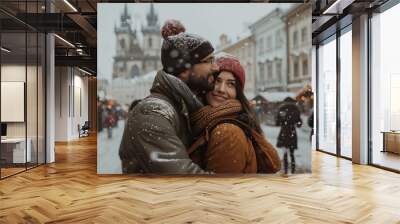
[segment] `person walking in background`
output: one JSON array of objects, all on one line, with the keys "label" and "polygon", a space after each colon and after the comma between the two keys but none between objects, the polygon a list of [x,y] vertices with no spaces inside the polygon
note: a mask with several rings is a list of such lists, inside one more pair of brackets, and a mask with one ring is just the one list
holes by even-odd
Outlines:
[{"label": "person walking in background", "polygon": [[103,106],[101,101],[99,101],[99,97],[97,97],[97,126],[98,132],[102,132],[103,128]]},{"label": "person walking in background", "polygon": [[308,121],[308,125],[311,129],[310,136],[310,142],[312,141],[312,137],[314,133],[314,111],[312,111],[309,117],[307,123]]},{"label": "person walking in background", "polygon": [[115,121],[115,116],[111,110],[112,109],[107,109],[107,114],[104,121],[104,126],[107,130],[107,136],[109,139],[112,138],[112,129],[115,125],[116,119]]},{"label": "person walking in background", "polygon": [[296,127],[301,127],[302,121],[300,115],[300,111],[296,104],[296,100],[289,97],[287,97],[279,108],[277,118],[277,123],[281,128],[278,138],[277,143],[277,147],[286,149],[285,150],[283,158],[284,162],[284,171],[286,175],[288,172],[288,153],[290,154],[291,164],[291,174],[295,173],[296,169],[296,164],[295,159],[294,152],[298,147],[298,141],[297,136]]}]

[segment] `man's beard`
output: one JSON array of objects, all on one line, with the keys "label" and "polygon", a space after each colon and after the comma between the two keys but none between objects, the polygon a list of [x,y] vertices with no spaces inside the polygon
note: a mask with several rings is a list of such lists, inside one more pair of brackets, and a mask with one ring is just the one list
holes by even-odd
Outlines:
[{"label": "man's beard", "polygon": [[202,76],[197,76],[192,73],[191,75],[190,73],[187,83],[188,86],[195,94],[200,95],[204,94],[204,95],[208,92],[213,90],[214,88],[214,82],[208,82],[210,81],[208,80],[213,78],[213,74],[211,73],[207,76],[206,77]]}]

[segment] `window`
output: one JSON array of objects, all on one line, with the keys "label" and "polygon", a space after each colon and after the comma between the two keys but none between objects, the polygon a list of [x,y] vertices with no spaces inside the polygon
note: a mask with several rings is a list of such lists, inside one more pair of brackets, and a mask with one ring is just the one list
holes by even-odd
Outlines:
[{"label": "window", "polygon": [[343,156],[350,158],[352,157],[352,35],[351,30],[348,32],[343,34],[340,38],[340,102],[340,134],[341,138],[340,153]]},{"label": "window", "polygon": [[267,44],[268,48],[267,46],[268,49],[266,50],[271,50],[272,48],[272,36],[268,36],[267,40]]},{"label": "window", "polygon": [[120,39],[120,47],[123,49],[125,49],[126,45],[125,47],[125,40],[124,39]]},{"label": "window", "polygon": [[303,29],[302,27],[301,33],[302,39],[302,43],[305,43],[307,40],[307,29],[305,26]]},{"label": "window", "polygon": [[276,61],[276,75],[278,80],[281,81],[282,81],[282,59],[280,59]]},{"label": "window", "polygon": [[265,40],[265,47],[264,51],[265,51],[269,50],[269,46],[268,39],[270,37],[266,37]]},{"label": "window", "polygon": [[146,66],[147,62],[145,62],[147,61],[143,62],[142,66],[142,70],[145,71],[146,71]]},{"label": "window", "polygon": [[267,61],[266,64],[267,64],[268,76],[269,81],[272,81],[274,76],[273,75],[273,70],[272,63],[271,61]]},{"label": "window", "polygon": [[259,55],[261,55],[262,54],[264,49],[263,46],[264,45],[263,40],[264,42],[263,38],[260,38],[258,44],[259,42]]},{"label": "window", "polygon": [[152,48],[152,39],[150,36],[148,39],[148,44],[149,48]]},{"label": "window", "polygon": [[[46,38],[46,34],[32,28],[15,23],[14,19],[1,12],[1,21],[8,21],[14,24],[12,30],[0,28],[0,44],[2,48],[0,51],[0,82],[1,102],[0,107],[2,136],[5,136],[14,143],[3,144],[3,138],[0,147],[0,179],[18,173],[45,163],[46,150],[45,146],[46,136],[45,128],[46,128],[45,86],[46,80]],[[24,10],[27,9],[27,13],[39,13],[42,3],[37,1],[26,3],[26,1],[19,1],[17,6],[23,9],[18,15],[25,17]],[[56,90],[60,90],[60,78],[59,71],[61,70],[66,73],[64,78],[68,73],[67,67],[56,67],[56,74],[54,82]],[[53,115],[57,118],[61,116],[58,109],[62,106],[59,99],[62,98],[58,91],[55,91],[55,104],[53,105],[58,112]],[[68,102],[68,96],[62,99],[63,104]],[[65,90],[68,91],[68,85],[65,85]],[[67,117],[68,112],[61,115]],[[4,3],[5,4],[15,4],[13,3]],[[16,108],[12,111],[10,108]],[[3,5],[3,0],[0,5]]]},{"label": "window", "polygon": [[297,47],[298,45],[298,33],[299,32],[295,31],[293,33],[293,47]]},{"label": "window", "polygon": [[275,43],[276,47],[275,45],[276,48],[280,48],[282,44],[281,36],[281,32],[279,31],[277,31],[275,39]]},{"label": "window", "polygon": [[318,130],[318,146],[320,150],[336,154],[336,141],[337,137],[336,118],[337,118],[336,111],[337,110],[336,103],[336,38],[334,35],[334,39],[321,45],[318,50],[318,94]]},{"label": "window", "polygon": [[130,79],[131,78],[138,77],[140,75],[140,71],[138,66],[137,65],[133,65],[131,69]]},{"label": "window", "polygon": [[261,84],[261,86],[263,86],[265,78],[263,77],[265,77],[264,70],[264,63],[258,63],[259,67],[259,78],[260,82],[257,84]]},{"label": "window", "polygon": [[303,74],[302,72],[303,77],[309,76],[308,69],[308,61],[307,59],[303,59],[302,66]]},{"label": "window", "polygon": [[[400,171],[400,158],[399,154],[395,154],[400,148],[399,144],[400,140],[400,135],[391,133],[391,131],[400,131],[400,103],[399,99],[400,93],[400,66],[398,54],[400,50],[400,46],[398,42],[400,34],[396,28],[400,19],[400,3],[379,14],[375,14],[371,19],[372,47],[371,64],[372,68],[370,86],[371,84],[371,98],[370,102],[371,106],[371,121],[372,153],[372,163],[378,165],[386,167]],[[387,132],[384,137],[383,132]]]},{"label": "window", "polygon": [[122,72],[126,69],[126,62],[120,62],[119,65],[119,71]]},{"label": "window", "polygon": [[299,77],[299,65],[298,58],[296,57],[294,57],[293,66],[293,71],[294,77],[295,79]]}]

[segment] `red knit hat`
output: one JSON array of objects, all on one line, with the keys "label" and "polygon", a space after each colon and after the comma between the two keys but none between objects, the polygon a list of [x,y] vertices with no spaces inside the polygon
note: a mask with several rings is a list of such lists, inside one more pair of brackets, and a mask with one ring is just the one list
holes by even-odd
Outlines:
[{"label": "red knit hat", "polygon": [[225,71],[231,72],[236,78],[239,82],[240,86],[242,90],[244,89],[245,81],[245,72],[241,64],[240,63],[239,59],[232,55],[224,53],[225,54],[218,56],[217,54],[216,64],[218,65],[219,69],[220,72]]}]

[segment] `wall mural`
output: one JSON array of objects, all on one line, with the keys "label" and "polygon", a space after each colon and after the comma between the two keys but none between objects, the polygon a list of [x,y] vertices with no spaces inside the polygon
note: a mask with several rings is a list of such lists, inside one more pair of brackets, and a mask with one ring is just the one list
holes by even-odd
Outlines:
[{"label": "wall mural", "polygon": [[98,161],[99,174],[231,174],[294,174],[311,172],[311,137],[313,133],[313,93],[311,87],[311,8],[309,4],[272,4],[264,3],[235,4],[231,3],[211,4],[167,4],[141,3],[119,4],[102,3],[98,5]]}]

